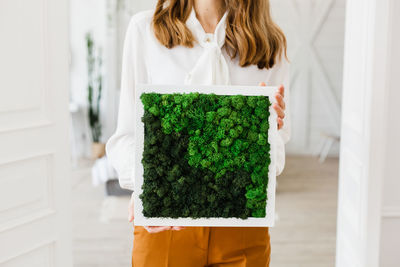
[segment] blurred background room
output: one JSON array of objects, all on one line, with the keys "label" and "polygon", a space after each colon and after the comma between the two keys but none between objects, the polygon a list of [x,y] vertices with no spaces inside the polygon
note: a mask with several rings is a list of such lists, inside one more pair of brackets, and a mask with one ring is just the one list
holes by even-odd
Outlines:
[{"label": "blurred background room", "polygon": [[[154,8],[156,0],[0,0],[0,267],[71,267],[130,267],[133,242],[133,225],[128,222],[128,203],[131,192],[120,188],[117,175],[105,156],[105,143],[116,128],[120,86],[122,49],[126,30],[131,17],[138,12]],[[271,230],[271,267],[400,267],[400,184],[398,152],[400,148],[399,62],[400,58],[400,0],[270,0],[273,17],[288,39],[288,57],[291,63],[290,112],[292,127],[291,142],[287,145],[286,169],[277,179],[276,224]]]},{"label": "blurred background room", "polygon": [[[288,40],[288,55],[291,62],[291,111],[293,131],[292,139],[287,148],[288,155],[286,169],[278,179],[277,204],[278,226],[271,230],[272,244],[272,267],[308,266],[333,266],[335,256],[336,210],[338,179],[338,158],[339,154],[344,35],[345,0],[304,0],[300,1],[284,0],[271,0],[273,16],[284,31]],[[121,261],[119,266],[128,266],[132,244],[132,228],[127,222],[128,193],[119,188],[116,174],[108,164],[104,151],[104,144],[115,129],[118,105],[122,46],[127,25],[131,16],[137,12],[153,8],[157,1],[141,0],[71,0],[71,106],[73,145],[73,172],[74,256],[76,266],[117,266],[114,261]],[[94,90],[92,104],[95,108],[98,100],[100,104],[99,126],[102,134],[94,144],[92,133],[96,128],[88,116],[88,85]],[[93,60],[88,59],[88,37],[93,46]],[[100,87],[102,97],[96,99]],[[94,74],[88,73],[88,67],[93,70]],[[100,76],[103,84],[98,84]]]}]

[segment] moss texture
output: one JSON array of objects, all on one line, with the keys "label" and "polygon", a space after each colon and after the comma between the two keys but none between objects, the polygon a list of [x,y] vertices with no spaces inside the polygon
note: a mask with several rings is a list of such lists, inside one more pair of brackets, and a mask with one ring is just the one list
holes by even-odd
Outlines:
[{"label": "moss texture", "polygon": [[144,107],[143,121],[145,130],[143,159],[144,175],[143,192],[140,197],[143,203],[143,212],[145,217],[190,217],[194,218],[205,217],[235,217],[239,218],[256,217],[265,217],[266,197],[268,178],[268,167],[270,163],[268,136],[268,122],[270,101],[267,96],[220,95],[195,93],[181,94],[167,94],[145,93],[140,96]]}]

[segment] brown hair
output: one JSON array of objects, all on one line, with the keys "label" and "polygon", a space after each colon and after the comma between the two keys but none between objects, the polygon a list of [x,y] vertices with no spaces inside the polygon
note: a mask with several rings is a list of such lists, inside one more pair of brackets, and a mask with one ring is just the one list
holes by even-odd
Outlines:
[{"label": "brown hair", "polygon": [[[252,65],[257,65],[259,69],[268,68],[272,68],[276,62],[282,55],[286,55],[286,39],[282,31],[273,21],[270,14],[270,9],[269,0],[225,0],[226,9],[228,13],[227,17],[225,47],[231,58],[239,57],[239,63],[241,67]],[[192,33],[187,27],[185,23],[191,12],[194,0],[158,0],[152,23],[155,35],[159,42],[167,48],[172,48],[179,45],[187,47],[193,47],[193,43],[195,39]]]}]

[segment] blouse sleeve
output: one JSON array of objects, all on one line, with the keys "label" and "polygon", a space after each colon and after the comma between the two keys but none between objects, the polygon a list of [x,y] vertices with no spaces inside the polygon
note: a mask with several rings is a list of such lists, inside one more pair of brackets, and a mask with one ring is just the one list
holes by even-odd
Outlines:
[{"label": "blouse sleeve", "polygon": [[290,106],[290,86],[289,67],[289,63],[284,57],[277,67],[274,76],[274,85],[278,85],[283,84],[285,89],[284,94],[284,99],[286,107],[285,111],[284,126],[278,131],[279,135],[279,138],[277,138],[277,162],[276,166],[277,170],[277,175],[281,174],[284,168],[285,164],[285,144],[290,140],[291,132]]},{"label": "blouse sleeve", "polygon": [[139,39],[139,29],[136,24],[135,17],[132,17],[126,33],[123,48],[122,62],[121,79],[121,89],[119,103],[118,118],[116,130],[106,143],[106,153],[111,165],[115,168],[118,175],[119,183],[122,188],[128,189],[133,191],[134,187],[134,155],[135,151],[134,140],[134,132],[135,128],[134,119],[134,114],[135,110],[134,105],[135,83],[143,79],[143,62],[141,53],[137,52],[141,49],[137,46],[141,43],[136,41]]}]

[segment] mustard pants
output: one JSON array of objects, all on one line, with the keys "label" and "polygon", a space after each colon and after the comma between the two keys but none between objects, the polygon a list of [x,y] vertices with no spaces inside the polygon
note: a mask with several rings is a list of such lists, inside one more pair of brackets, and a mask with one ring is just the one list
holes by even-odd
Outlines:
[{"label": "mustard pants", "polygon": [[134,244],[132,258],[132,267],[229,267],[268,267],[270,260],[270,239],[268,228],[264,227],[188,227],[179,231],[168,230],[163,232],[150,234],[142,226],[135,226],[134,231]]}]

